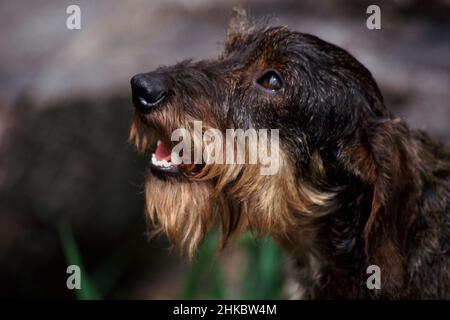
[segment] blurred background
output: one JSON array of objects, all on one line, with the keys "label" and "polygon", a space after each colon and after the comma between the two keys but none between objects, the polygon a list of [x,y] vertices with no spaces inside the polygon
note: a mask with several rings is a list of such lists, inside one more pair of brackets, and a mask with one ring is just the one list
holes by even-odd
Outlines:
[{"label": "blurred background", "polygon": [[[243,4],[253,16],[273,16],[272,23],[287,25],[293,29],[314,34],[347,49],[372,71],[381,88],[389,108],[405,119],[412,127],[425,129],[446,143],[450,136],[450,1],[442,0],[429,1],[413,0],[380,1],[382,30],[366,29],[366,8],[377,1],[258,0],[240,1],[218,0],[152,0],[40,1],[0,0],[0,297],[23,298],[105,299],[230,298],[282,298],[289,289],[284,275],[287,259],[276,245],[268,239],[254,240],[247,234],[235,245],[219,255],[215,254],[217,234],[211,233],[191,266],[171,253],[163,236],[148,242],[144,211],[143,183],[147,159],[137,155],[127,141],[132,112],[129,83],[132,75],[191,57],[198,59],[217,56],[221,50],[231,9],[235,4]],[[70,263],[82,266],[82,290],[69,291],[66,287],[66,268]],[[66,25],[66,7],[72,4],[81,6],[81,30],[67,30]]]}]

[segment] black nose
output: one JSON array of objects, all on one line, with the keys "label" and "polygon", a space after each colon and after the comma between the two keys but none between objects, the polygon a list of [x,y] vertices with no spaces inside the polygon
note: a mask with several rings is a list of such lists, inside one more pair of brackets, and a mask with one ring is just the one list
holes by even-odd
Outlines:
[{"label": "black nose", "polygon": [[150,111],[162,103],[165,99],[167,95],[167,88],[164,82],[163,77],[159,75],[149,74],[139,74],[132,77],[131,82],[133,101],[136,108],[141,112],[148,112]]}]

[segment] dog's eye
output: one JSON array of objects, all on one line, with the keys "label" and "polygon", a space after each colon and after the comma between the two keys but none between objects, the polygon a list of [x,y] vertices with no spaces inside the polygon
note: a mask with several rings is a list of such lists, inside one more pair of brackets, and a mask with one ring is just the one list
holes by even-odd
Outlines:
[{"label": "dog's eye", "polygon": [[279,75],[276,71],[270,70],[266,72],[265,72],[256,82],[265,89],[268,90],[273,91],[277,91],[281,89],[282,87],[282,81]]}]

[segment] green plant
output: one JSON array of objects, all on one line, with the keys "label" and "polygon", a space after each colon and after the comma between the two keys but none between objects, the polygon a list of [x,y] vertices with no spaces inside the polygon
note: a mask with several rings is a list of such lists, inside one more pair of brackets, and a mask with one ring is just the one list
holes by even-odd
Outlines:
[{"label": "green plant", "polygon": [[76,265],[80,268],[81,272],[81,289],[74,290],[76,298],[79,300],[97,300],[102,299],[102,296],[95,285],[87,275],[82,260],[78,247],[72,233],[70,226],[66,222],[62,222],[58,225],[58,229],[63,251],[68,265]]},{"label": "green plant", "polygon": [[199,252],[191,266],[185,281],[185,287],[182,298],[187,299],[203,298],[220,299],[232,298],[253,299],[280,299],[282,296],[282,274],[281,269],[282,253],[279,247],[269,238],[254,239],[250,233],[243,235],[238,244],[243,246],[245,252],[247,264],[237,272],[242,272],[242,279],[240,291],[241,297],[228,297],[225,283],[216,252],[218,236],[215,231],[206,237],[204,244],[200,247]]}]

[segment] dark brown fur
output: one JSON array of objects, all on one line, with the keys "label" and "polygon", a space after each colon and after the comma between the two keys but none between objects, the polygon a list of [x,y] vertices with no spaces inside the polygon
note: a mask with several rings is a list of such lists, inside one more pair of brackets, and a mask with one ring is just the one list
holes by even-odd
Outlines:
[{"label": "dark brown fur", "polygon": [[[192,256],[206,233],[217,225],[222,229],[222,246],[246,229],[275,238],[291,254],[298,283],[297,298],[345,298],[356,299],[385,298],[450,298],[450,150],[422,132],[409,129],[405,123],[391,115],[386,109],[380,92],[369,71],[345,51],[313,36],[290,31],[285,27],[268,28],[248,19],[242,10],[237,10],[230,27],[223,54],[219,59],[196,62],[186,61],[170,67],[162,67],[145,76],[162,78],[169,89],[167,99],[151,112],[137,112],[130,136],[142,152],[154,145],[152,137],[157,136],[167,144],[172,130],[181,127],[189,128],[196,119],[213,128],[280,128],[281,164],[278,174],[264,177],[258,173],[259,165],[213,165],[185,167],[180,177],[163,177],[150,173],[146,185],[148,215],[156,230],[165,232],[176,248]],[[268,69],[275,69],[283,77],[284,89],[276,94],[262,92],[254,82],[255,77]],[[381,290],[368,290],[366,268],[373,263],[381,268]]]}]

